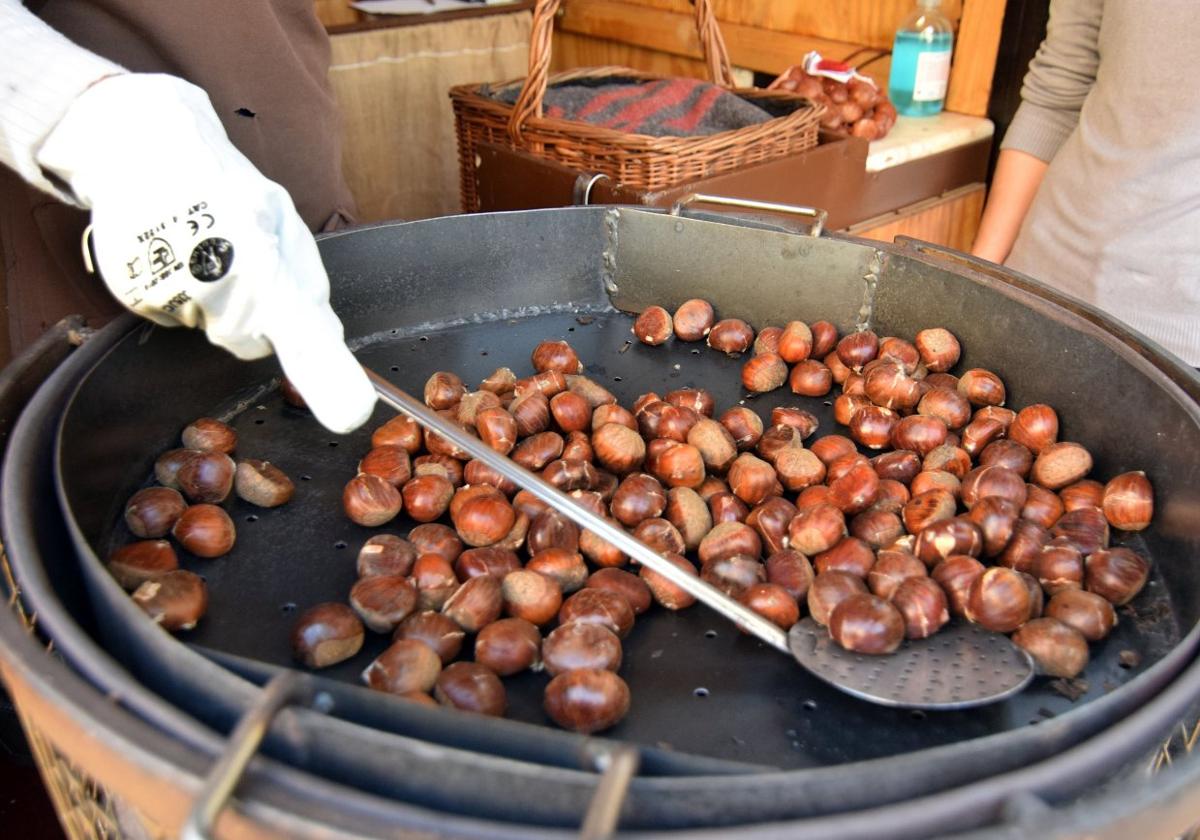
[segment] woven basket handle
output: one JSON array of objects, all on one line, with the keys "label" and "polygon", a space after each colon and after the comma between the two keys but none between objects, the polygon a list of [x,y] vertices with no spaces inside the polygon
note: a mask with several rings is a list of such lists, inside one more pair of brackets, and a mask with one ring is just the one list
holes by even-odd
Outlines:
[{"label": "woven basket handle", "polygon": [[[554,19],[562,0],[537,0],[533,14],[528,73],[509,120],[507,131],[511,142],[520,145],[523,126],[529,118],[542,116],[544,97],[548,82]],[[697,27],[702,48],[712,81],[718,85],[729,88],[734,86],[733,74],[727,50],[711,5],[710,0],[694,0]]]}]

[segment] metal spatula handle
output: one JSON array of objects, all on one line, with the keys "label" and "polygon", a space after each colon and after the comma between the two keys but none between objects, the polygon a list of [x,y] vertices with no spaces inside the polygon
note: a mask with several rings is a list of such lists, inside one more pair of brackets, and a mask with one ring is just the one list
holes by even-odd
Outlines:
[{"label": "metal spatula handle", "polygon": [[615,546],[634,560],[654,571],[750,633],[784,653],[791,653],[787,634],[774,624],[696,576],[688,574],[617,526],[577,504],[572,498],[530,471],[497,452],[434,412],[383,377],[367,368],[367,373],[382,400],[426,428],[434,431],[521,488],[528,491],[579,525]]}]

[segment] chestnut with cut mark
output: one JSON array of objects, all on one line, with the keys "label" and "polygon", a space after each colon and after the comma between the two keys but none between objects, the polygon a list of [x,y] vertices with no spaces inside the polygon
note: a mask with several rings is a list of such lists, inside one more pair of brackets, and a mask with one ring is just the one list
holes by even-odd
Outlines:
[{"label": "chestnut with cut mark", "polygon": [[403,694],[411,692],[430,692],[442,671],[442,664],[437,654],[427,645],[414,639],[402,639],[394,642],[364,669],[360,677],[369,688],[394,694]]},{"label": "chestnut with cut mark", "polygon": [[199,418],[187,426],[182,433],[182,441],[185,448],[221,453],[227,455],[231,453],[236,449],[237,441],[237,435],[234,429],[224,422],[211,418]]},{"label": "chestnut with cut mark", "polygon": [[1087,557],[1085,564],[1085,589],[1105,598],[1117,606],[1124,605],[1134,598],[1145,585],[1149,577],[1150,565],[1144,558],[1127,548],[1120,547],[1098,551]]},{"label": "chestnut with cut mark", "polygon": [[961,350],[960,343],[954,335],[944,328],[927,328],[916,333],[914,343],[922,361],[930,372],[945,372],[954,367],[960,358]]},{"label": "chestnut with cut mark", "polygon": [[761,438],[764,428],[762,420],[757,413],[743,406],[734,406],[723,413],[718,420],[730,434],[737,448],[742,451],[753,448]]},{"label": "chestnut with cut mark", "polygon": [[417,549],[411,542],[392,534],[378,534],[367,540],[359,551],[356,562],[356,571],[359,577],[369,577],[377,575],[409,575],[417,556]]},{"label": "chestnut with cut mark", "polygon": [[178,568],[178,560],[174,550],[166,540],[143,540],[116,549],[107,559],[107,568],[117,582],[126,590],[134,590],[144,582]]},{"label": "chestnut with cut mark", "polygon": [[808,359],[812,349],[813,337],[810,327],[802,321],[793,320],[786,324],[780,336],[778,353],[785,362],[792,364]]},{"label": "chestnut with cut mark", "polygon": [[187,503],[177,490],[164,487],[151,487],[140,490],[131,496],[126,505],[124,512],[124,519],[129,529],[135,536],[145,539],[154,539],[164,536],[170,532],[187,507]]},{"label": "chestnut with cut mark", "polygon": [[718,321],[709,332],[707,339],[708,346],[715,350],[731,355],[741,354],[750,348],[754,340],[754,329],[744,321],[732,318]]},{"label": "chestnut with cut mark", "polygon": [[636,319],[632,330],[638,340],[645,344],[653,346],[665,343],[674,334],[673,320],[669,312],[661,306],[653,305],[643,311]]},{"label": "chestnut with cut mark", "polygon": [[867,593],[867,586],[862,578],[842,571],[819,572],[814,578],[807,594],[807,604],[811,617],[819,624],[828,626],[832,611],[845,600],[854,595]]},{"label": "chestnut with cut mark", "polygon": [[[358,464],[358,472],[376,475],[398,488],[413,476],[413,467],[408,451],[402,447],[394,445],[388,445],[371,449]],[[239,464],[239,476],[242,470]],[[244,460],[242,463],[251,463]]]},{"label": "chestnut with cut mark", "polygon": [[493,671],[478,662],[456,662],[446,667],[437,678],[433,693],[439,703],[465,711],[497,717],[503,716],[507,706],[506,692],[501,681]]},{"label": "chestnut with cut mark", "polygon": [[[449,479],[441,475],[429,474],[418,476],[409,480],[401,489],[402,507],[413,520],[424,523],[431,523],[445,513],[456,490]],[[385,486],[391,487],[384,482]]]},{"label": "chestnut with cut mark", "polygon": [[156,459],[154,468],[156,480],[165,487],[178,490],[178,485],[176,481],[176,476],[180,467],[201,450],[181,448],[167,451]]},{"label": "chestnut with cut mark", "polygon": [[742,554],[738,554],[706,560],[702,565],[700,575],[702,579],[731,597],[739,598],[746,589],[755,584],[766,582],[765,567],[756,558]]},{"label": "chestnut with cut mark", "polygon": [[503,604],[500,581],[490,575],[482,575],[467,580],[446,600],[442,607],[442,613],[455,622],[467,632],[474,633],[499,618]]},{"label": "chestnut with cut mark", "polygon": [[192,572],[176,569],[142,582],[132,593],[132,599],[153,621],[169,631],[191,630],[206,612],[208,600],[204,580]]},{"label": "chestnut with cut mark", "polygon": [[546,624],[556,616],[562,604],[562,593],[557,581],[536,571],[524,569],[510,572],[502,577],[501,592],[504,609],[508,615],[522,619],[534,625]]},{"label": "chestnut with cut mark", "polygon": [[1007,633],[1019,628],[1030,616],[1033,597],[1020,572],[1002,567],[987,568],[972,584],[966,604],[966,615],[968,619],[992,631]]},{"label": "chestnut with cut mark", "polygon": [[[344,512],[354,522],[365,527],[376,527],[394,519],[404,507],[401,492],[379,476],[359,473],[344,486],[342,498]],[[409,482],[406,487],[415,483],[438,478],[434,476],[426,476]],[[448,479],[439,479],[449,485]]]},{"label": "chestnut with cut mark", "polygon": [[1090,642],[1098,641],[1106,637],[1117,623],[1117,615],[1112,603],[1100,595],[1078,589],[1065,589],[1052,596],[1045,608],[1045,616],[1058,620],[1080,632]]},{"label": "chestnut with cut mark", "polygon": [[630,604],[622,595],[606,590],[585,588],[580,590],[564,601],[558,615],[559,623],[566,624],[571,622],[594,623],[607,627],[620,638],[624,638],[633,627],[634,615]]},{"label": "chestnut with cut mark", "polygon": [[1101,503],[1104,514],[1111,526],[1124,531],[1139,531],[1148,527],[1153,516],[1153,487],[1143,471],[1133,471],[1124,473],[1113,478],[1103,488]]},{"label": "chestnut with cut mark", "polygon": [[588,575],[588,569],[580,553],[564,548],[553,547],[544,549],[533,556],[526,566],[526,570],[538,572],[555,580],[563,593],[575,592],[582,587]]},{"label": "chestnut with cut mark", "polygon": [[436,411],[448,409],[457,404],[462,398],[466,392],[465,386],[461,379],[454,373],[443,371],[439,371],[432,374],[427,380],[424,386],[423,394],[426,405]]},{"label": "chestnut with cut mark", "polygon": [[927,576],[926,565],[913,555],[905,552],[885,549],[879,552],[876,560],[867,576],[867,583],[872,593],[885,600],[890,600],[901,584],[909,578]]},{"label": "chestnut with cut mark", "polygon": [[174,479],[180,490],[192,503],[220,503],[226,499],[233,486],[235,470],[235,463],[228,455],[213,451],[201,451],[182,463],[175,475]]},{"label": "chestnut with cut mark", "polygon": [[583,370],[583,366],[575,351],[566,341],[558,340],[547,340],[540,343],[536,346],[531,355],[531,362],[535,370],[541,373],[549,371],[555,371],[565,374],[580,374]]},{"label": "chestnut with cut mark", "polygon": [[942,587],[946,595],[950,610],[953,615],[965,617],[971,588],[976,580],[983,575],[985,568],[976,558],[966,555],[952,555],[936,565],[929,576]]},{"label": "chestnut with cut mark", "polygon": [[291,631],[291,646],[294,658],[307,667],[316,669],[327,667],[353,657],[361,648],[364,638],[364,628],[362,622],[349,606],[341,603],[328,602],[316,605],[304,611],[297,619]]},{"label": "chestnut with cut mark", "polygon": [[423,610],[411,614],[400,623],[393,634],[393,642],[405,639],[415,640],[426,645],[437,654],[443,665],[450,663],[458,656],[466,633],[453,621],[440,613],[432,610]]},{"label": "chestnut with cut mark", "polygon": [[857,537],[847,536],[826,551],[817,554],[813,559],[813,567],[817,574],[833,571],[846,572],[865,580],[876,560],[876,554],[869,545]]},{"label": "chestnut with cut mark", "polygon": [[744,605],[783,629],[788,631],[799,619],[799,607],[796,599],[780,585],[768,582],[760,582],[749,585],[736,597]]},{"label": "chestnut with cut mark", "polygon": [[237,495],[244,500],[259,507],[270,508],[279,506],[288,502],[294,494],[295,485],[281,469],[267,461],[251,459],[244,459],[238,463],[235,472],[234,484]]},{"label": "chestnut with cut mark", "polygon": [[368,628],[379,633],[389,633],[416,608],[418,599],[416,588],[402,575],[379,575],[361,579],[353,585],[349,595],[349,603]]},{"label": "chestnut with cut mark", "polygon": [[440,609],[451,595],[459,588],[459,582],[449,561],[439,554],[422,554],[417,557],[412,570],[412,579],[418,590],[418,602],[421,609]]},{"label": "chestnut with cut mark", "polygon": [[209,504],[198,504],[187,508],[179,518],[172,529],[172,534],[187,551],[199,557],[214,558],[226,554],[233,548],[236,538],[236,533],[232,520],[222,508]]},{"label": "chestnut with cut mark", "polygon": [[451,527],[439,523],[428,523],[412,528],[408,535],[408,540],[416,549],[418,556],[425,554],[435,554],[442,557],[449,563],[454,562],[463,550],[463,544]]},{"label": "chestnut with cut mark", "polygon": [[414,420],[405,416],[396,416],[374,431],[371,440],[372,446],[397,445],[407,450],[410,455],[414,455],[421,450],[424,440],[424,433],[422,427]]}]

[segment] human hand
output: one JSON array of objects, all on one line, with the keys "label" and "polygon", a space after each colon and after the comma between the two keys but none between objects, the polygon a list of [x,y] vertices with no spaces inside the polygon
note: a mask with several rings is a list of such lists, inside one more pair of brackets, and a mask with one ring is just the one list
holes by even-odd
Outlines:
[{"label": "human hand", "polygon": [[231,144],[204,91],[175,77],[151,74],[124,74],[102,79],[78,98],[48,136],[37,156],[42,168],[65,182],[76,199],[92,211],[92,237],[97,268],[112,293],[129,309],[163,326],[201,326],[211,341],[244,360],[276,353],[284,370],[320,422],[335,432],[347,432],[367,421],[376,399],[368,378],[344,343],[343,326],[329,305],[329,283],[314,240],[283,187],[267,179]]}]

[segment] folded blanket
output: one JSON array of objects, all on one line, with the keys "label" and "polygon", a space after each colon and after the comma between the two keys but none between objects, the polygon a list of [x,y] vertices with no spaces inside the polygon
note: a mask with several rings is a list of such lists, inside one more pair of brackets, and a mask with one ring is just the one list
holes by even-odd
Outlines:
[{"label": "folded blanket", "polygon": [[[646,82],[618,81],[600,84],[570,83],[550,87],[545,94],[543,108],[546,116],[584,122],[629,133],[657,136],[704,136],[768,121],[773,117],[763,109],[721,87],[700,80],[680,78]],[[496,95],[501,102],[515,103],[520,89],[511,88]]]}]

